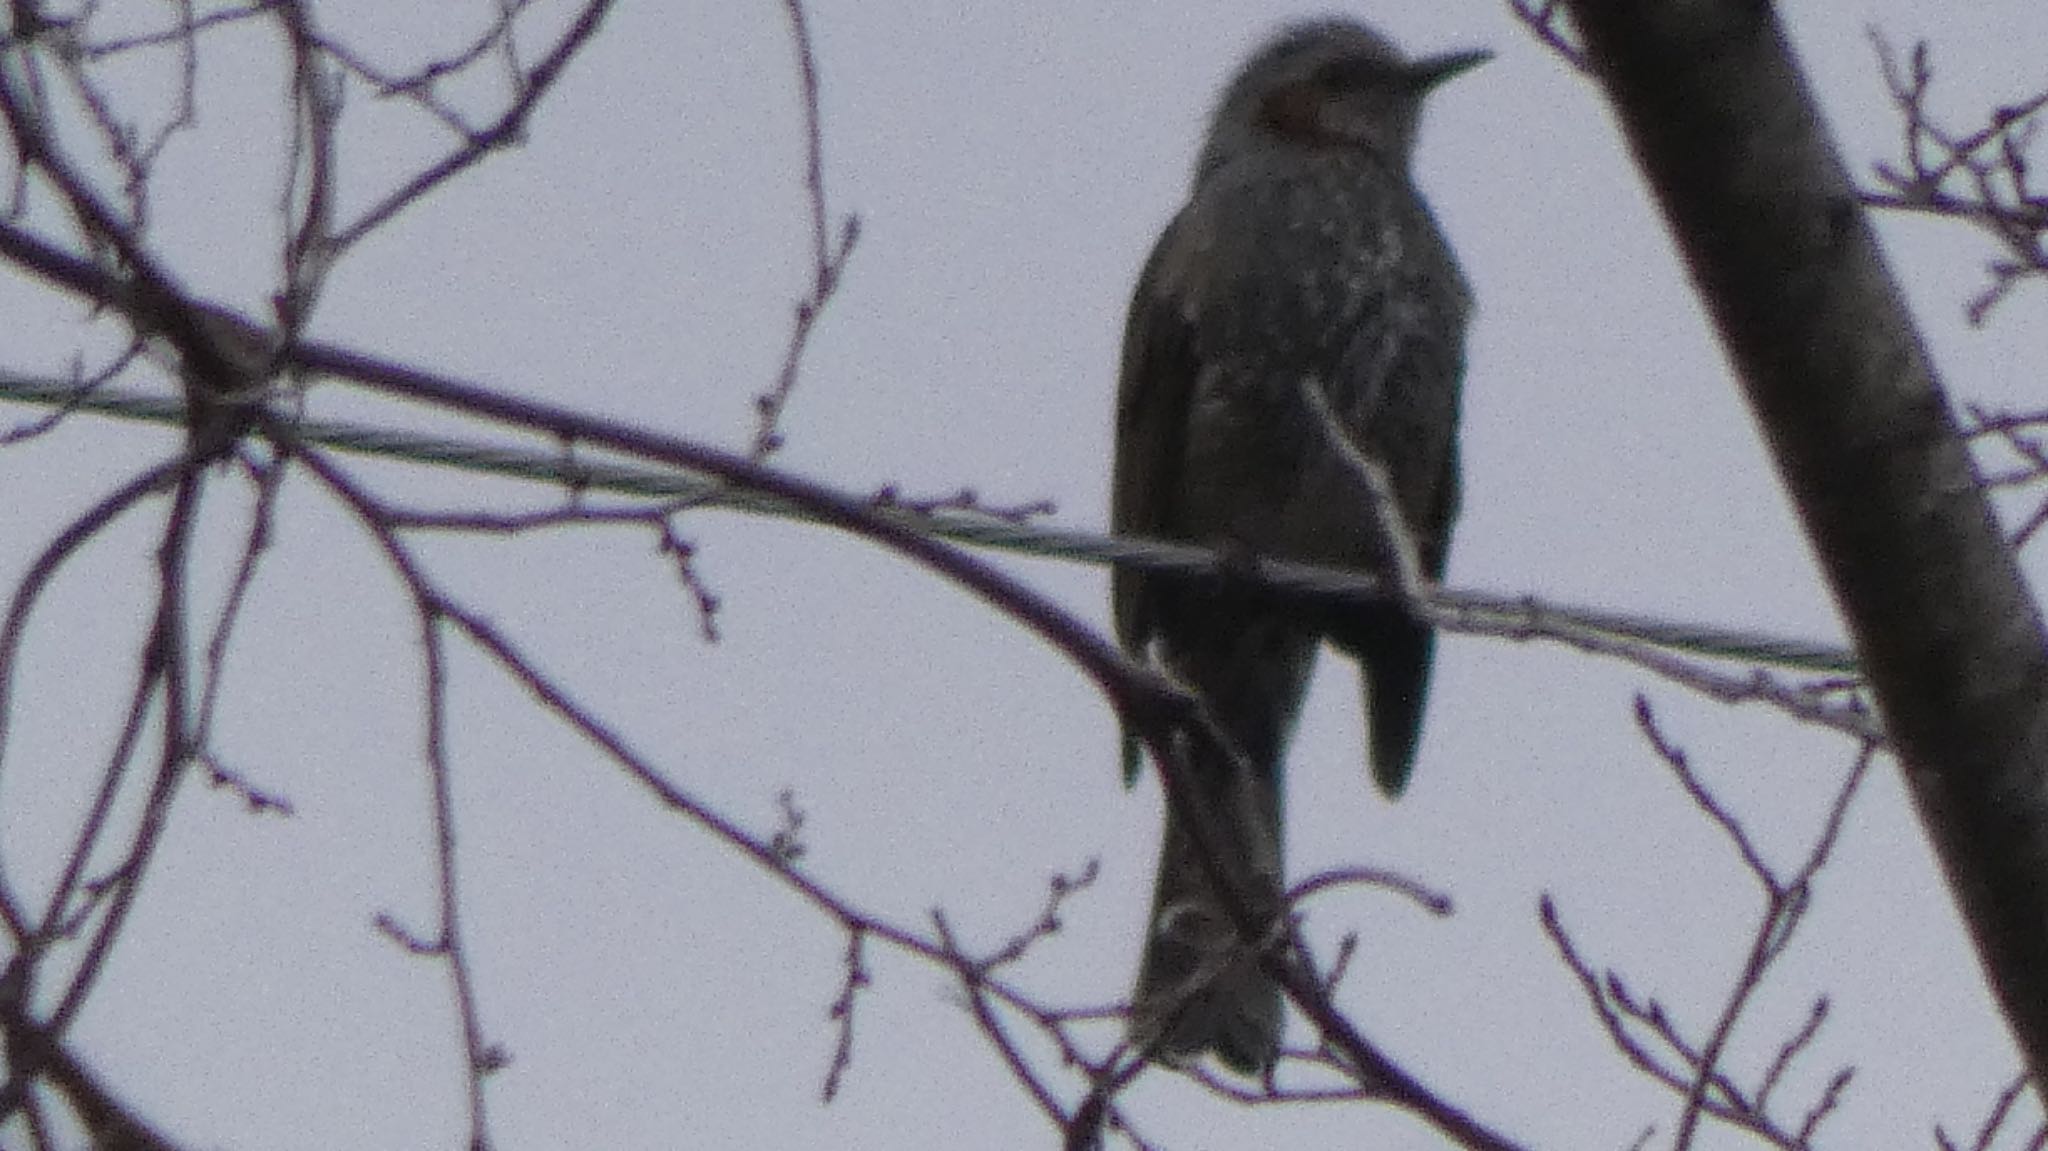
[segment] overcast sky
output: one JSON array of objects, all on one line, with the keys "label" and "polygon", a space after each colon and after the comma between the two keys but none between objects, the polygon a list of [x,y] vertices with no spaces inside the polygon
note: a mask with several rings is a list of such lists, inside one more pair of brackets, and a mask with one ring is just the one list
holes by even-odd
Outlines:
[{"label": "overcast sky", "polygon": [[[806,868],[864,907],[921,928],[938,906],[972,944],[990,948],[1034,918],[1049,876],[1099,858],[1103,875],[1018,974],[1053,1002],[1104,1003],[1128,991],[1149,898],[1160,808],[1155,784],[1122,791],[1110,712],[1056,653],[954,589],[869,546],[812,529],[707,512],[683,521],[723,606],[713,646],[644,534],[588,530],[520,540],[434,541],[432,570],[488,612],[682,786],[764,832],[785,786],[808,815]],[[960,5],[814,2],[832,208],[861,215],[862,242],[810,350],[780,464],[849,489],[1055,501],[1060,525],[1104,526],[1117,343],[1138,266],[1180,200],[1215,88],[1280,21],[1327,9],[1249,3]],[[1541,1147],[1625,1147],[1649,1124],[1668,1135],[1678,1104],[1621,1065],[1538,928],[1536,898],[1552,892],[1584,948],[1703,1036],[1746,949],[1758,891],[1642,742],[1630,714],[1638,690],[1783,867],[1808,843],[1854,749],[1758,709],[1726,710],[1626,667],[1558,649],[1447,637],[1413,787],[1398,805],[1371,792],[1350,665],[1322,667],[1290,759],[1289,873],[1354,861],[1399,869],[1453,895],[1449,919],[1364,894],[1319,903],[1310,937],[1363,936],[1344,1005],[1392,1054],[1486,1122]],[[845,938],[772,879],[652,802],[481,659],[456,644],[453,736],[466,908],[486,1029],[513,1057],[488,1094],[500,1148],[1050,1146],[1054,1135],[979,1036],[942,973],[876,950],[842,1098],[820,1106]],[[90,1061],[191,1148],[451,1149],[465,1137],[458,1034],[442,969],[404,954],[370,925],[384,911],[426,933],[434,913],[416,621],[366,536],[311,484],[291,483],[228,683],[217,741],[230,762],[295,805],[292,819],[250,817],[230,795],[193,788],[77,1040]],[[1358,7],[1413,52],[1489,46],[1499,58],[1436,96],[1423,129],[1419,175],[1477,293],[1465,409],[1466,508],[1449,564],[1451,584],[1829,640],[1841,630],[1737,391],[1600,98],[1490,1]],[[809,241],[791,44],[779,2],[622,5],[532,124],[527,144],[445,188],[348,256],[313,321],[319,337],[701,440],[744,447],[805,283]],[[1824,991],[1834,1017],[1781,1094],[1800,1110],[1839,1065],[1860,1069],[1824,1140],[1832,1146],[1930,1146],[1932,1124],[1971,1132],[2017,1065],[1888,760],[1860,796],[1801,938],[1730,1048],[1733,1068],[1753,1076]],[[60,582],[29,642],[0,791],[0,841],[15,882],[47,885],[119,724],[148,607],[157,511],[126,521]],[[1789,4],[1792,36],[1852,166],[1895,155],[1898,133],[1865,28],[1933,42],[1938,111],[1971,128],[1990,104],[2042,88],[2048,19],[2030,2]],[[202,76],[202,124],[165,159],[154,241],[195,292],[256,314],[276,284],[277,76],[224,51]],[[2048,297],[2026,289],[1975,330],[1961,318],[1990,251],[1954,225],[1882,220],[1886,248],[1956,398],[2038,406]],[[84,417],[0,457],[0,578],[12,581],[61,524],[173,441]],[[1153,1075],[1126,1098],[1146,1134],[1171,1148],[1437,1146],[1412,1120],[1374,1107],[1239,1110]],[[343,201],[356,209],[428,154],[418,122],[352,93]],[[80,343],[81,310],[9,273],[0,279],[10,369],[59,372]],[[400,6],[320,5],[330,30],[399,65],[454,45],[482,5],[449,5],[444,29]],[[363,464],[388,494],[453,507],[547,503],[541,490]],[[1077,612],[1106,623],[1104,573],[1067,563],[1002,561]],[[202,561],[220,567],[237,549],[247,499],[221,482]],[[395,414],[325,390],[316,412]],[[244,60],[272,60],[269,29],[241,34]]]}]

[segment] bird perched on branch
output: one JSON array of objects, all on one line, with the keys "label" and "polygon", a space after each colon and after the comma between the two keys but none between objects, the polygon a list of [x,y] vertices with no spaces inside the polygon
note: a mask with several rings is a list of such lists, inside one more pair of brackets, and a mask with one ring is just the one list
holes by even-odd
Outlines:
[{"label": "bird perched on branch", "polygon": [[[1440,579],[1460,495],[1456,437],[1469,293],[1451,252],[1409,171],[1422,104],[1430,90],[1489,56],[1469,51],[1411,60],[1380,35],[1354,22],[1331,20],[1288,27],[1249,58],[1217,103],[1187,203],[1159,239],[1133,294],[1122,353],[1112,514],[1115,532],[1211,544],[1234,552],[1361,569],[1393,582],[1405,551],[1413,572]],[[1282,913],[1280,768],[1318,647],[1325,637],[1361,664],[1372,774],[1383,793],[1398,795],[1410,776],[1422,719],[1434,636],[1401,602],[1319,605],[1263,593],[1243,577],[1174,577],[1120,567],[1111,584],[1119,641],[1197,692],[1237,754],[1187,740],[1183,780],[1210,816],[1199,838],[1169,804],[1151,924],[1133,1003],[1132,1036],[1172,1062],[1210,1051],[1235,1070],[1262,1074],[1277,1058],[1282,1002],[1200,859],[1196,839],[1208,837],[1258,922]],[[1136,742],[1126,732],[1126,776],[1136,771]],[[1385,482],[1376,502],[1366,476],[1375,467]]]}]

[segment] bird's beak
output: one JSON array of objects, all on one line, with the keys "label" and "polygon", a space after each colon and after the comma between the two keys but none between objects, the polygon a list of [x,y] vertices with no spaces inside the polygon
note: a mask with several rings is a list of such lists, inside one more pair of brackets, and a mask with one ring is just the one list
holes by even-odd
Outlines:
[{"label": "bird's beak", "polygon": [[1491,59],[1494,54],[1488,50],[1480,49],[1449,53],[1417,60],[1410,65],[1410,74],[1418,91],[1425,92]]}]

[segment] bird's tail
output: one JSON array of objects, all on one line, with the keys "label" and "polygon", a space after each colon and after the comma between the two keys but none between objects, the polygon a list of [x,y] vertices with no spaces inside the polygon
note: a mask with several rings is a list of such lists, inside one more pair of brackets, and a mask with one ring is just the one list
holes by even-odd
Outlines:
[{"label": "bird's tail", "polygon": [[[1210,1051],[1236,1071],[1257,1076],[1271,1067],[1277,1055],[1282,1019],[1280,990],[1259,966],[1255,947],[1243,944],[1235,921],[1209,877],[1188,827],[1169,803],[1148,935],[1132,1006],[1131,1038],[1139,1044],[1155,1044],[1156,1057],[1174,1064]],[[1189,775],[1211,818],[1220,863],[1229,869],[1259,919],[1270,923],[1282,910],[1281,795],[1276,771],[1244,771],[1205,754],[1191,756]],[[1285,938],[1284,928],[1268,939]]]}]

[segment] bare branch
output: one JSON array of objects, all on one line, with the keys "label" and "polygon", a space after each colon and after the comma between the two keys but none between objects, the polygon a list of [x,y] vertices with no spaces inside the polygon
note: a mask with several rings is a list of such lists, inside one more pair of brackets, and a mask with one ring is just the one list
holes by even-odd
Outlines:
[{"label": "bare branch", "polygon": [[1583,48],[1576,35],[1570,28],[1560,0],[1508,0],[1510,12],[1544,45],[1574,70],[1584,74],[1590,71]]},{"label": "bare branch", "polygon": [[1869,33],[1884,80],[1901,118],[1903,165],[1880,163],[1873,168],[1883,190],[1862,191],[1862,202],[1873,207],[1938,216],[1969,225],[1989,237],[2004,250],[2004,256],[1987,262],[1988,284],[1968,305],[1967,316],[1973,325],[1983,323],[1992,309],[2025,280],[2048,276],[2048,197],[2033,189],[2027,155],[2038,137],[2039,115],[2048,105],[2048,88],[1991,111],[1983,128],[1959,134],[1937,124],[1928,105],[1934,78],[1930,47],[1916,41],[1907,64],[1874,26]]},{"label": "bare branch", "polygon": [[775,385],[755,398],[758,421],[750,456],[757,461],[768,459],[782,444],[781,417],[795,389],[813,328],[836,291],[846,263],[859,237],[859,217],[849,214],[840,223],[836,240],[831,236],[824,179],[823,142],[818,71],[803,0],[783,0],[796,56],[805,145],[805,185],[810,215],[811,247],[811,283],[805,297],[796,304],[794,322]]}]

